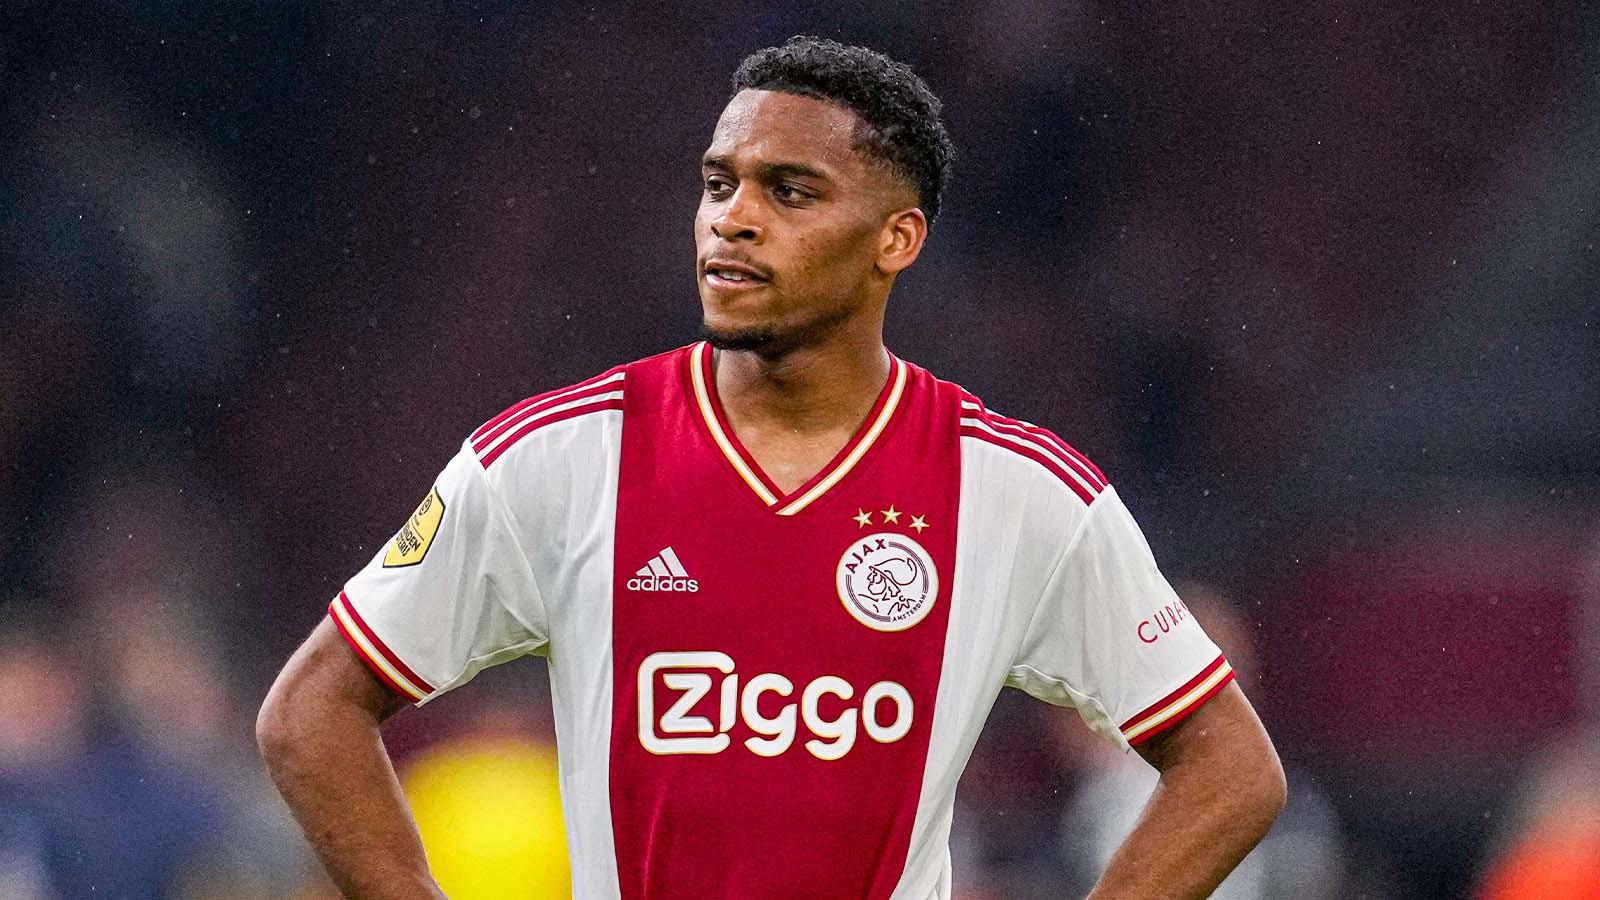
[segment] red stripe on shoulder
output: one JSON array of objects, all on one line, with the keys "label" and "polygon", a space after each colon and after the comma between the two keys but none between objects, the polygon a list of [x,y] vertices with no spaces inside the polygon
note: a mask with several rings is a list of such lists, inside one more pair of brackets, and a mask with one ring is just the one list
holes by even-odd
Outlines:
[{"label": "red stripe on shoulder", "polygon": [[979,398],[963,390],[964,415],[975,415],[996,430],[1019,437],[1025,437],[1045,446],[1053,456],[1085,481],[1095,493],[1105,490],[1110,484],[1101,470],[1083,454],[1049,430],[1025,421],[1002,415],[988,409]]},{"label": "red stripe on shoulder", "polygon": [[623,410],[625,401],[620,397],[606,397],[569,408],[537,415],[526,421],[486,452],[479,452],[479,462],[486,470],[505,452],[528,435],[546,426],[581,416],[606,410]]},{"label": "red stripe on shoulder", "polygon": [[623,383],[622,379],[618,377],[611,380],[596,382],[548,395],[536,402],[523,401],[515,413],[509,416],[502,414],[497,425],[486,431],[480,429],[473,439],[474,450],[481,454],[501,436],[521,424],[553,407],[572,403],[586,398],[621,390]]},{"label": "red stripe on shoulder", "polygon": [[964,437],[974,438],[1032,460],[1043,467],[1080,497],[1086,505],[1092,503],[1097,495],[1084,485],[1080,479],[1072,476],[1060,464],[1057,458],[1047,453],[1030,443],[1019,444],[1008,441],[976,425],[963,424],[960,429],[960,434]]},{"label": "red stripe on shoulder", "polygon": [[617,366],[607,371],[578,383],[532,396],[512,405],[479,427],[471,436],[471,440],[476,443],[508,420],[539,404],[561,395],[572,394],[609,379],[623,372],[626,366]]}]

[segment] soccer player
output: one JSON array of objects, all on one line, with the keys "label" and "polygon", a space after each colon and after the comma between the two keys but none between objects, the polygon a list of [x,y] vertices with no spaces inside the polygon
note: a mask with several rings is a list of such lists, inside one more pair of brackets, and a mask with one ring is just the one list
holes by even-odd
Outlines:
[{"label": "soccer player", "polygon": [[705,153],[695,233],[705,340],[515,404],[473,432],[398,533],[332,602],[329,616],[287,663],[259,713],[258,738],[274,778],[336,883],[352,898],[440,897],[378,735],[383,718],[467,683],[482,669],[529,653],[548,657],[574,894],[577,898],[949,898],[949,838],[955,786],[999,689],[1008,684],[1076,712],[1110,742],[1135,749],[1162,774],[1145,814],[1095,887],[1093,898],[1203,898],[1264,834],[1284,801],[1284,777],[1270,742],[1222,656],[1159,573],[1139,529],[1101,471],[1050,431],[991,411],[976,397],[885,350],[881,334],[894,277],[919,257],[953,157],[936,98],[907,67],[866,49],[802,37],[746,58]]}]

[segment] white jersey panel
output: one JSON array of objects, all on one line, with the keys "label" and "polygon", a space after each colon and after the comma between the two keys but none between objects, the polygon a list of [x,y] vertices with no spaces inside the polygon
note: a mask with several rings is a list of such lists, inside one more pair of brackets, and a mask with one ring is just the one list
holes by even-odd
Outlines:
[{"label": "white jersey panel", "polygon": [[610,738],[612,721],[612,570],[622,419],[621,409],[584,409],[581,414],[539,423],[514,438],[464,444],[405,526],[347,586],[330,611],[347,638],[379,676],[419,705],[468,681],[480,670],[533,652],[548,656],[564,816],[576,898],[614,898],[620,896],[609,797]]},{"label": "white jersey panel", "polygon": [[493,464],[489,474],[504,484],[506,496],[518,498],[513,508],[522,530],[522,543],[550,605],[549,666],[563,802],[574,897],[589,900],[620,897],[611,813],[609,768],[613,702],[612,608],[614,541],[623,416],[620,410],[604,410],[550,424],[525,437]]},{"label": "white jersey panel", "polygon": [[1015,656],[1063,549],[1088,511],[1082,500],[1037,463],[993,444],[965,438],[961,441],[961,488],[954,583],[950,595],[951,610],[926,766],[905,872],[893,900],[944,900],[950,896],[951,877],[948,844],[957,784],[999,692],[1006,682]]},{"label": "white jersey panel", "polygon": [[1144,536],[1113,488],[1108,487],[1093,503],[1052,573],[1010,673],[1009,683],[1046,702],[1075,708],[1093,730],[1125,748],[1177,720],[1226,684],[1233,671],[1159,571]]},{"label": "white jersey panel", "polygon": [[347,585],[330,610],[342,631],[380,676],[419,705],[471,680],[483,668],[542,650],[548,641],[548,626],[541,591],[504,506],[488,481],[470,445],[464,445],[441,473],[430,491],[400,530]]},{"label": "white jersey panel", "polygon": [[[1192,618],[1185,616],[1162,631],[1155,611],[1182,607],[1155,566],[1147,544],[1115,492],[1107,487],[1090,506],[1039,463],[987,441],[962,439],[961,490],[956,563],[949,624],[927,762],[905,871],[893,900],[947,900],[951,879],[948,843],[957,784],[1002,685],[1010,684],[1050,703],[1074,707],[1095,730],[1126,749],[1129,741],[1117,725],[1208,670],[1225,674],[1227,666],[1214,667],[1219,653]],[[1174,708],[1179,716],[1197,703]]]}]

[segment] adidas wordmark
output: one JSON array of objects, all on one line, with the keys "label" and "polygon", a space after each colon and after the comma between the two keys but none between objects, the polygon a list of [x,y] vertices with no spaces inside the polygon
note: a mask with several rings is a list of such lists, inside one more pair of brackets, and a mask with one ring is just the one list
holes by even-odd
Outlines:
[{"label": "adidas wordmark", "polygon": [[636,576],[627,582],[627,588],[631,590],[650,592],[697,592],[699,588],[698,582],[690,577],[670,545],[661,551],[644,566],[637,570]]}]

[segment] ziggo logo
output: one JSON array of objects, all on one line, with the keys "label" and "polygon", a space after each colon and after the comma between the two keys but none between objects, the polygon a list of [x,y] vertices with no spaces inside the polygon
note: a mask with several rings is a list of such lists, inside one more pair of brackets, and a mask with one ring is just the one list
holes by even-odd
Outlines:
[{"label": "ziggo logo", "polygon": [[[821,698],[828,694],[849,702],[856,695],[853,685],[838,676],[822,675],[804,687],[798,705],[789,702],[770,718],[758,710],[763,693],[791,697],[796,686],[785,676],[767,672],[748,679],[741,690],[733,659],[720,651],[654,652],[643,661],[638,672],[638,732],[641,745],[649,752],[660,755],[721,753],[731,745],[730,731],[739,720],[759,736],[742,741],[750,753],[773,758],[790,749],[798,734],[798,718],[815,738],[804,741],[805,749],[820,760],[839,760],[851,750],[861,729],[874,741],[887,744],[900,740],[910,731],[913,715],[913,700],[905,687],[893,681],[877,681],[862,694],[859,708],[847,708],[835,719],[824,719],[818,710]],[[708,717],[688,714],[713,689],[713,678],[706,670],[721,671],[718,717],[715,727]],[[658,717],[654,702],[657,674],[668,689],[681,692],[669,708]],[[886,704],[894,708],[886,723]]]}]

